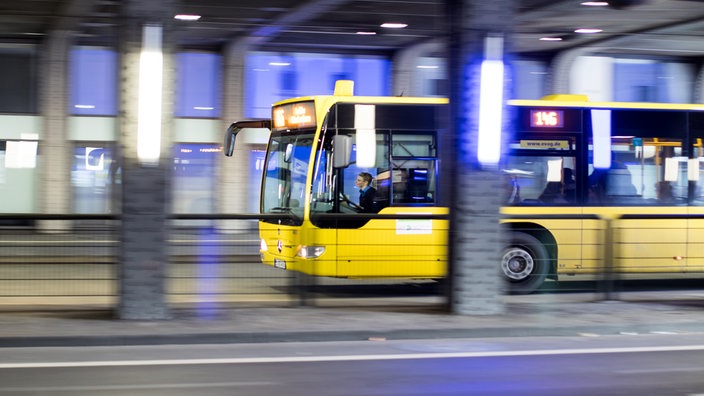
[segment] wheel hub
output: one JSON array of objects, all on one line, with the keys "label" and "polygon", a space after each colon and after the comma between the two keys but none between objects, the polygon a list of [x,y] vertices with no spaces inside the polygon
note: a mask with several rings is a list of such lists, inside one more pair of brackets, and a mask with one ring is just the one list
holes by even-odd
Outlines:
[{"label": "wheel hub", "polygon": [[513,280],[522,280],[527,278],[534,270],[534,261],[532,256],[526,250],[519,248],[511,248],[504,253],[502,261],[502,268],[504,275]]}]

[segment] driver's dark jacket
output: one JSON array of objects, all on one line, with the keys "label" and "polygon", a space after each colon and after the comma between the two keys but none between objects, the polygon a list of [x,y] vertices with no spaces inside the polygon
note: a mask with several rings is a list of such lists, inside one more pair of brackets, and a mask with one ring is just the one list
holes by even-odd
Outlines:
[{"label": "driver's dark jacket", "polygon": [[370,187],[364,191],[360,191],[360,195],[359,204],[362,208],[362,213],[375,213],[374,206],[374,201],[376,194],[376,188]]}]

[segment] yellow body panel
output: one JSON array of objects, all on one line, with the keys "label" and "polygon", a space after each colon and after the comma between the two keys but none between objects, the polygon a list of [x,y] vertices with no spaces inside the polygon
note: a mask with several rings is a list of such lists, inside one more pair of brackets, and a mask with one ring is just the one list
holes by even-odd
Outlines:
[{"label": "yellow body panel", "polygon": [[[699,219],[689,219],[687,225],[687,238],[688,244],[686,272],[704,272],[704,218]],[[689,212],[691,215],[704,216],[704,207],[690,207]]]},{"label": "yellow body panel", "polygon": [[[704,208],[681,207],[583,207],[579,208],[509,207],[503,208],[504,224],[519,223],[528,227],[545,228],[557,242],[557,257],[556,268],[557,274],[590,274],[597,273],[605,269],[605,231],[607,226],[611,227],[613,242],[612,246],[613,266],[614,271],[629,273],[643,273],[704,272],[704,220],[690,220],[674,218],[654,219],[620,219],[624,215],[684,215],[695,210],[704,213]],[[548,215],[581,215],[584,219],[568,220],[552,220],[530,219],[531,215],[541,216]],[[522,219],[511,219],[511,215],[519,215]]]},{"label": "yellow body panel", "polygon": [[[604,270],[605,232],[607,225],[611,227],[613,238],[613,270],[625,273],[643,273],[704,272],[704,219],[618,219],[622,214],[685,214],[694,208],[680,207],[564,207],[547,209],[543,207],[502,207],[503,222],[507,227],[543,229],[555,240],[557,256],[555,267],[556,274],[593,274]],[[302,227],[291,227],[260,223],[260,233],[270,250],[261,253],[263,262],[273,266],[275,258],[286,261],[286,269],[324,276],[357,278],[378,277],[438,278],[446,275],[448,222],[444,220],[401,220],[373,219],[359,229],[320,229],[307,223]],[[327,247],[325,253],[320,258],[306,259],[294,256],[299,245]],[[400,208],[388,207],[380,213],[422,213],[447,214],[447,208]],[[565,219],[539,219],[549,211],[551,215],[567,215],[596,216],[599,218]],[[282,240],[282,252],[277,251],[278,240]],[[519,214],[520,219],[510,218]]]},{"label": "yellow body panel", "polygon": [[[366,225],[358,229],[338,229],[338,276],[349,277],[391,277],[436,278],[444,276],[446,271],[447,255],[448,221],[429,219],[380,219],[369,221]],[[412,213],[435,214],[447,214],[446,208],[427,208],[392,207],[383,209],[379,214],[401,214]]]},{"label": "yellow body panel", "polygon": [[[320,229],[305,221],[302,227],[279,225],[260,222],[259,226],[260,238],[264,240],[268,247],[267,251],[260,250],[262,262],[265,264],[275,266],[275,259],[285,264],[284,269],[324,276],[337,277],[337,272],[335,256],[336,236],[336,229]],[[303,244],[309,246],[326,246],[326,251],[319,259],[305,259],[296,256],[298,249]],[[283,250],[277,249],[280,244]]]},{"label": "yellow body panel", "polygon": [[[285,261],[286,269],[324,276],[359,278],[377,277],[382,278],[404,277],[415,278],[438,278],[445,275],[447,259],[447,240],[448,224],[447,220],[423,219],[372,219],[360,228],[350,229],[323,229],[312,226],[307,221],[303,227],[294,227],[277,225],[260,222],[260,235],[266,242],[269,250],[261,252],[263,263],[274,266],[274,259]],[[447,208],[423,208],[391,207],[383,209],[380,214],[414,213],[433,214],[447,214]],[[296,251],[299,245],[314,246],[325,246],[325,252],[318,258],[306,259],[296,256]],[[282,245],[282,252],[278,251],[278,245]]]}]

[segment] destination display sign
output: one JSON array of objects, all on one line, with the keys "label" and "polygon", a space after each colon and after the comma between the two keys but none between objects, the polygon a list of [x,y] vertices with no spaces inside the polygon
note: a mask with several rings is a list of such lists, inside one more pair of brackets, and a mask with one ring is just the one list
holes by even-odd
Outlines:
[{"label": "destination display sign", "polygon": [[313,101],[307,101],[305,102],[291,103],[274,106],[272,109],[272,122],[274,131],[292,129],[310,128],[316,126],[315,106]]},{"label": "destination display sign", "polygon": [[531,119],[530,124],[533,127],[554,127],[559,128],[563,127],[564,123],[564,112],[559,110],[530,110]]},{"label": "destination display sign", "polygon": [[577,108],[564,108],[528,106],[519,106],[517,109],[518,121],[517,130],[525,132],[544,132],[548,133],[557,132],[581,133],[583,129],[583,109]]}]

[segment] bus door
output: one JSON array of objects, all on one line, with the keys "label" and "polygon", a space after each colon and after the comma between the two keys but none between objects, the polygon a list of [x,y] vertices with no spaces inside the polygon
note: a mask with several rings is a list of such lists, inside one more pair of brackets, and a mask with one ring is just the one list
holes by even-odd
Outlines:
[{"label": "bus door", "polygon": [[582,254],[583,230],[582,205],[584,192],[583,183],[586,173],[579,161],[579,140],[576,134],[517,133],[509,143],[509,155],[501,169],[506,181],[504,216],[506,225],[515,239],[520,239],[520,234],[527,234],[542,241],[550,256],[555,258],[553,272],[575,273],[583,269]]},{"label": "bus door", "polygon": [[[353,203],[346,210],[343,203],[342,211],[353,209],[361,214],[404,215],[419,216],[412,218],[354,220],[338,223],[338,276],[437,278],[444,275],[446,268],[447,221],[431,219],[429,215],[447,213],[447,209],[437,207],[437,177],[435,159],[415,159],[403,161],[393,160],[377,167],[365,168],[352,165],[341,172],[344,182],[340,189]],[[364,172],[373,176],[372,187],[375,191],[374,206],[371,210],[352,206],[359,203],[359,189],[354,181]]]},{"label": "bus door", "polygon": [[[311,207],[311,221],[316,226],[336,233],[334,246],[337,262],[337,277],[397,277],[436,278],[444,275],[447,258],[447,221],[430,219],[429,215],[448,211],[437,207],[437,159],[435,155],[435,132],[408,133],[377,130],[375,136],[374,158],[369,162],[360,158],[363,150],[370,150],[361,144],[361,140],[350,139],[352,143],[350,159],[337,168],[327,164],[332,162],[330,154],[332,145],[323,144],[317,160],[313,178],[313,203]],[[372,178],[369,186],[374,196],[370,203],[361,198],[360,189],[368,187],[357,180]],[[393,219],[394,214],[414,214],[428,217],[424,219]],[[315,216],[323,211],[341,215],[335,220],[325,220],[327,216]],[[387,215],[392,218],[373,218],[376,214]],[[338,155],[341,151],[339,145],[340,141],[335,142]]]},{"label": "bus door", "polygon": [[[405,277],[434,278],[444,276],[447,256],[447,221],[427,219],[395,219],[392,215],[414,213],[423,216],[448,210],[437,207],[437,134],[434,116],[437,105],[376,105],[376,130],[360,130],[344,122],[355,118],[346,113],[361,111],[351,105],[341,104],[332,109],[328,120],[337,119],[337,124],[328,126],[316,160],[312,186],[314,198],[311,207],[311,221],[316,226],[336,233],[334,248],[336,256],[338,277]],[[361,177],[370,178],[374,196],[372,204],[360,202],[360,184],[355,182]],[[315,216],[325,210],[340,216],[334,221],[323,220],[331,216]],[[391,218],[373,218],[377,215],[387,215]],[[349,150],[341,149],[348,144]]]}]

